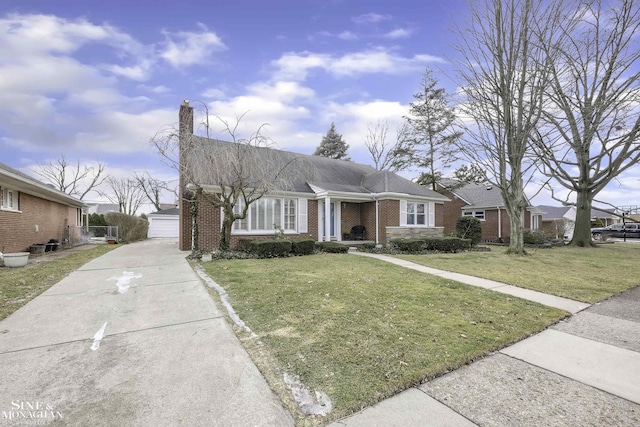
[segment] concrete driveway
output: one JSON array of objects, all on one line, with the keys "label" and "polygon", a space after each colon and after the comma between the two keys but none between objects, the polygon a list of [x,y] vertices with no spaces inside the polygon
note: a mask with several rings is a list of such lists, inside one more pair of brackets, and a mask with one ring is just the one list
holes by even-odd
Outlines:
[{"label": "concrete driveway", "polygon": [[125,245],[83,266],[0,323],[0,425],[24,424],[28,417],[39,416],[39,420],[63,425],[146,426],[168,425],[205,426],[294,425],[292,420],[243,349],[222,315],[185,259],[186,253],[178,251],[176,241],[162,239]]}]

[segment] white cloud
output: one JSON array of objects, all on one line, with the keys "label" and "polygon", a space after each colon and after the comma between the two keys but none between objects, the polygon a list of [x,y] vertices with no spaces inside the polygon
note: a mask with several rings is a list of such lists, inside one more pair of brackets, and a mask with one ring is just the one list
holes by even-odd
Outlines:
[{"label": "white cloud", "polygon": [[408,38],[412,35],[413,31],[408,29],[399,28],[394,30],[393,30],[383,35],[384,38],[393,39],[399,39]]},{"label": "white cloud", "polygon": [[340,33],[339,33],[337,37],[340,39],[348,41],[353,41],[358,40],[358,36],[356,34],[349,31],[344,31]]},{"label": "white cloud", "polygon": [[426,54],[418,54],[411,57],[404,57],[381,48],[359,52],[351,53],[338,57],[332,57],[331,55],[308,52],[294,52],[286,53],[270,64],[275,68],[275,78],[286,80],[305,80],[311,70],[316,69],[321,69],[330,74],[337,77],[351,77],[366,74],[376,74],[401,75],[422,70],[426,64],[436,62],[441,63],[445,62],[442,58]]},{"label": "white cloud", "polygon": [[224,91],[218,88],[209,88],[207,89],[201,93],[201,96],[208,99],[213,99],[211,98],[220,99],[225,98],[226,95]]},{"label": "white cloud", "polygon": [[164,32],[166,39],[164,48],[159,55],[173,66],[178,67],[205,64],[211,62],[214,54],[226,50],[227,48],[218,35],[209,31],[205,25],[199,24],[201,32],[183,32],[171,33],[167,31]]},{"label": "white cloud", "polygon": [[388,20],[393,18],[389,15],[385,15],[374,13],[368,13],[363,15],[355,16],[350,19],[357,24],[370,24],[377,23]]}]

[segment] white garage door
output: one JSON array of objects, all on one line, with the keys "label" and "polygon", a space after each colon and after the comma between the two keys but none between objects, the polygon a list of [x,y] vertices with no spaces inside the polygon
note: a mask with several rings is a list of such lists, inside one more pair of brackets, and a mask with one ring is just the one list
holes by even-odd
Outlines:
[{"label": "white garage door", "polygon": [[148,238],[175,238],[179,237],[179,217],[157,217],[149,218],[149,225]]}]

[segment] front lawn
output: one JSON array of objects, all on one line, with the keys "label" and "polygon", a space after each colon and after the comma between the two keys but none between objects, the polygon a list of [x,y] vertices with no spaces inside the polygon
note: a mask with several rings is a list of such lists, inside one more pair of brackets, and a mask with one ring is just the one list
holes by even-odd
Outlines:
[{"label": "front lawn", "polygon": [[30,264],[24,267],[16,268],[0,267],[0,320],[5,318],[42,293],[73,271],[95,258],[117,247],[116,245],[100,245],[77,253],[70,249],[68,253],[64,250],[56,253],[43,256],[43,260],[50,255],[55,255],[55,259],[37,264]]},{"label": "front lawn", "polygon": [[636,273],[638,261],[640,257],[640,245],[624,244],[605,244],[594,248],[558,247],[547,249],[528,249],[529,255],[524,257],[505,254],[503,248],[494,246],[492,252],[470,252],[451,254],[401,255],[397,257],[419,264],[439,269],[471,275],[588,303],[594,303],[640,284],[640,275]]},{"label": "front lawn", "polygon": [[260,345],[238,329],[255,361],[287,404],[292,404],[283,391],[282,374],[298,375],[302,383],[312,391],[324,391],[332,400],[334,408],[328,417],[319,421],[296,413],[297,424],[322,423],[345,416],[390,396],[526,337],[556,322],[568,313],[517,298],[406,269],[373,259],[348,255],[325,255],[259,260],[221,260],[202,264],[207,273],[227,291],[234,309],[264,344]]}]

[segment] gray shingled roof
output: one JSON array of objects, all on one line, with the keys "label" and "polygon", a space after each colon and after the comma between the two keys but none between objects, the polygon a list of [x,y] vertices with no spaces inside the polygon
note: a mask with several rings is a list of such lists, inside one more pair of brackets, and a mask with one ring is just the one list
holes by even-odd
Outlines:
[{"label": "gray shingled roof", "polygon": [[542,217],[543,221],[563,218],[566,213],[570,208],[569,206],[558,206],[540,205],[535,207],[543,212]]},{"label": "gray shingled roof", "polygon": [[179,215],[179,209],[177,208],[169,208],[171,209],[166,209],[148,214],[149,215]]},{"label": "gray shingled roof", "polygon": [[481,208],[504,207],[504,202],[500,190],[490,184],[466,184],[465,186],[453,190],[452,193],[467,202],[466,208]]},{"label": "gray shingled roof", "polygon": [[[256,148],[260,154],[260,158],[268,158],[280,165],[284,165],[288,163],[296,164],[300,173],[293,180],[290,191],[315,194],[310,185],[326,191],[365,194],[388,192],[435,199],[445,201],[449,199],[440,194],[393,173],[386,171],[378,171],[371,166],[344,160],[338,160],[267,148]],[[192,142],[204,146],[208,144],[215,144],[219,147],[232,146],[230,142],[223,141],[194,136]],[[199,182],[200,185],[216,185],[212,182]]]},{"label": "gray shingled roof", "polygon": [[52,186],[7,165],[0,161],[0,175],[4,175],[10,182],[19,187],[18,190],[27,193],[50,200],[66,204],[70,206],[79,207],[84,206],[84,202],[59,190]]}]

